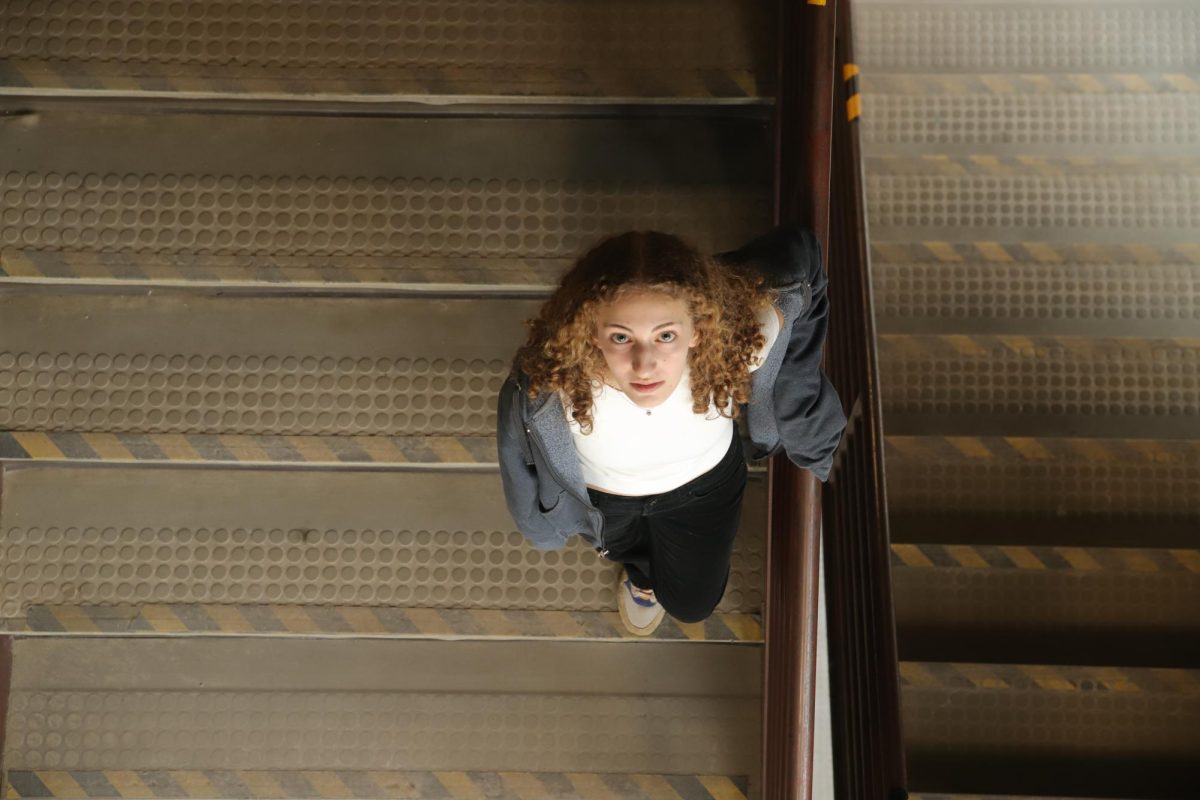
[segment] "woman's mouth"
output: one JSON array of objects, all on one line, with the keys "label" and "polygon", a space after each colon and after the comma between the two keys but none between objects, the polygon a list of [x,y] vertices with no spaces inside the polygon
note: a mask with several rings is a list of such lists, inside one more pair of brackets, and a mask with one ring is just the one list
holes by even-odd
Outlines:
[{"label": "woman's mouth", "polygon": [[648,393],[652,392],[658,388],[663,384],[663,381],[648,384],[630,383],[638,392]]}]

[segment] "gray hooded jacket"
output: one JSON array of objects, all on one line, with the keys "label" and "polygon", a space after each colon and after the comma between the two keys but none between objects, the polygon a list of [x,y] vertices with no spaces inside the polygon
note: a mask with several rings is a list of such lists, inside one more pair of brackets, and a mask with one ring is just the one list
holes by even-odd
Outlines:
[{"label": "gray hooded jacket", "polygon": [[[812,232],[794,225],[781,225],[735,250],[715,255],[722,263],[761,272],[780,293],[777,302],[785,321],[763,363],[752,374],[751,399],[743,405],[749,442],[742,445],[750,461],[768,457],[783,449],[792,462],[815,473],[821,481],[827,480],[846,421],[838,395],[819,367],[827,325],[826,278],[822,269],[819,243]],[[542,391],[534,400],[527,400],[528,378],[515,364],[498,397],[497,444],[500,470],[507,506],[519,529],[537,550],[560,549],[575,532],[604,553],[602,513],[591,504],[561,399],[555,390]]]}]

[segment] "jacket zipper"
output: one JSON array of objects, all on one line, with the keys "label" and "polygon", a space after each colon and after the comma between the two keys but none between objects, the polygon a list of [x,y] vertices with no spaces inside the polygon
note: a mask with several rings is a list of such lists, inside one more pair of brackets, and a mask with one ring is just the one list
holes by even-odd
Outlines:
[{"label": "jacket zipper", "polygon": [[[561,478],[554,469],[546,451],[537,435],[533,433],[531,427],[526,424],[525,429],[527,436],[533,443],[543,457],[543,461],[551,475],[559,486],[586,505],[590,505],[590,501],[586,501],[574,494],[568,486],[566,481]],[[608,551],[604,544],[601,525],[601,530],[597,531],[597,536],[600,542],[600,554],[606,556]],[[518,387],[518,398],[521,390]]]}]

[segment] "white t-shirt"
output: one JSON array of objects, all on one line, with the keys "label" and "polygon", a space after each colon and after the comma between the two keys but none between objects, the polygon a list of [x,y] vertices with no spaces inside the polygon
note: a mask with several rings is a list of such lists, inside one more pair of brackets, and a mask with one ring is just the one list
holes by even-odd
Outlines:
[{"label": "white t-shirt", "polygon": [[[586,484],[605,492],[636,496],[662,493],[678,487],[703,474],[718,464],[726,453],[733,435],[733,419],[719,415],[713,402],[705,415],[692,411],[690,371],[687,367],[673,393],[659,405],[650,409],[640,407],[621,391],[602,382],[593,392],[593,431],[584,436],[570,411],[570,403],[562,396],[564,406]],[[766,341],[749,370],[756,370],[779,334],[779,322],[773,305],[761,309],[759,320]]]}]

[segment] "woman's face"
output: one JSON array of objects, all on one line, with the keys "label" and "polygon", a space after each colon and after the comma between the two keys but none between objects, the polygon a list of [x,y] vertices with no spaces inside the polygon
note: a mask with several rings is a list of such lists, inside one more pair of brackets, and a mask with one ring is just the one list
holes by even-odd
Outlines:
[{"label": "woman's face", "polygon": [[607,367],[605,378],[641,407],[651,408],[662,403],[678,386],[687,363],[689,349],[697,345],[699,336],[687,311],[686,301],[659,292],[636,290],[598,308],[594,342],[602,351]]}]

